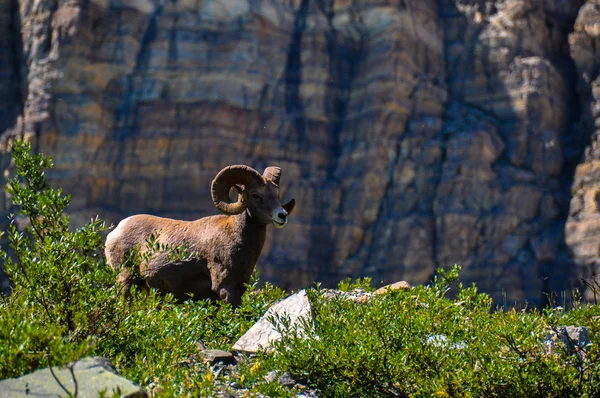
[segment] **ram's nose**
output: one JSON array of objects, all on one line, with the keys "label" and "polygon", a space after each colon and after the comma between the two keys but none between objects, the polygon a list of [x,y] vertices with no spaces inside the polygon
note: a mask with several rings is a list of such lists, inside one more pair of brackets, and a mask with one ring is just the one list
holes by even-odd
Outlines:
[{"label": "ram's nose", "polygon": [[284,209],[283,208],[279,208],[273,212],[273,216],[272,220],[275,227],[277,228],[281,228],[286,225],[288,212]]}]

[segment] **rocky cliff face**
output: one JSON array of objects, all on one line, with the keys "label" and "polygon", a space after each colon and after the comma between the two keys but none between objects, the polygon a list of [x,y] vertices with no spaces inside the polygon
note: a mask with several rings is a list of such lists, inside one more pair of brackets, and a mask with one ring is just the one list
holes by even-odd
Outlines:
[{"label": "rocky cliff face", "polygon": [[224,165],[243,163],[259,169],[272,164],[284,168],[284,197],[295,197],[299,205],[291,223],[283,230],[272,231],[258,266],[263,277],[286,287],[301,287],[318,280],[330,285],[347,276],[371,276],[378,282],[405,279],[414,284],[428,282],[438,266],[464,265],[463,281],[474,282],[498,299],[543,302],[545,292],[568,289],[598,254],[599,229],[589,215],[597,211],[593,183],[598,177],[593,143],[576,175],[577,194],[571,199],[571,183],[582,152],[590,139],[598,69],[599,0],[402,0],[353,2],[337,0],[253,1],[227,0],[0,0],[0,129],[4,129],[3,149],[13,136],[26,136],[36,142],[36,149],[54,157],[53,182],[73,194],[74,218],[82,221],[95,213],[115,223],[129,214],[143,212],[188,219],[216,213],[209,196],[210,181]]},{"label": "rocky cliff face", "polygon": [[574,259],[585,277],[597,276],[600,272],[600,135],[600,2],[596,1],[586,3],[581,9],[574,28],[574,32],[570,35],[570,49],[572,58],[577,64],[578,74],[577,91],[580,97],[581,109],[581,124],[584,129],[591,132],[591,143],[586,149],[584,158],[581,164],[577,166],[574,179],[570,209],[565,231],[566,235],[566,241],[572,251]]}]

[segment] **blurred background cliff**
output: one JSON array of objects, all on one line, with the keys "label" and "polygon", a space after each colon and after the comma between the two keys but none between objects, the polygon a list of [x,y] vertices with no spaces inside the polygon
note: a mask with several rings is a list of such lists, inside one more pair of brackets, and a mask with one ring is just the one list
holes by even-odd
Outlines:
[{"label": "blurred background cliff", "polygon": [[[137,212],[191,220],[217,212],[210,199],[209,184],[216,173],[228,164],[247,164],[259,170],[271,164],[283,167],[283,199],[296,198],[298,207],[286,229],[271,231],[258,266],[262,278],[288,288],[299,288],[318,280],[329,286],[346,277],[372,277],[375,284],[405,280],[413,284],[428,282],[437,267],[461,263],[464,283],[475,282],[497,300],[543,302],[546,292],[567,290],[600,269],[600,53],[600,0],[289,0],[0,0],[0,166],[5,180],[10,173],[9,142],[15,137],[28,137],[38,151],[53,157],[56,165],[49,175],[54,184],[73,194],[72,217],[79,226],[96,214],[112,223]],[[4,195],[0,199],[1,220],[12,210]]]}]

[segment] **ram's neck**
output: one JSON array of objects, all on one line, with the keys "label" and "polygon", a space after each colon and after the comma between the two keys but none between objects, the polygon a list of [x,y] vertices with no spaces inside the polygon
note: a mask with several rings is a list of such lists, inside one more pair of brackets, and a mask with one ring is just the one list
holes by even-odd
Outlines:
[{"label": "ram's neck", "polygon": [[259,249],[259,255],[265,240],[266,234],[266,225],[255,222],[252,218],[247,211],[246,211],[236,216],[240,225],[241,236],[243,241],[252,242],[253,246],[258,245]]},{"label": "ram's neck", "polygon": [[260,255],[265,241],[266,233],[266,225],[255,222],[246,211],[238,215],[230,216],[235,218],[235,224],[237,224],[235,229],[237,234],[239,234],[237,238],[241,244],[241,253],[246,253],[247,259],[255,263]]}]

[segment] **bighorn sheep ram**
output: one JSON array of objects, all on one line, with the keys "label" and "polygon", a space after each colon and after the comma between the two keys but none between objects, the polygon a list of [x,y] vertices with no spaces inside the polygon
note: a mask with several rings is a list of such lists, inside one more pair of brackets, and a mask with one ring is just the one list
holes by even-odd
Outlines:
[{"label": "bighorn sheep ram", "polygon": [[[162,293],[172,293],[180,302],[189,299],[191,293],[194,299],[221,299],[235,306],[240,304],[245,285],[249,281],[264,244],[267,225],[272,224],[277,228],[282,228],[295,205],[294,198],[282,206],[279,199],[279,186],[281,171],[280,167],[267,167],[262,175],[252,168],[242,165],[232,165],[220,171],[212,182],[211,191],[214,204],[224,215],[209,216],[193,221],[182,221],[142,214],[132,216],[121,221],[107,237],[105,253],[108,263],[114,268],[121,267],[129,250],[138,248],[143,254],[147,249],[147,242],[151,236],[156,237],[158,242],[173,247],[184,246],[192,256],[184,261],[174,260],[172,255],[164,251],[153,253],[145,263],[139,264],[143,281],[136,281],[125,267],[118,278],[123,284],[125,295],[135,282],[145,288],[155,288]],[[228,196],[232,188],[239,194],[237,202],[232,202]]]}]

